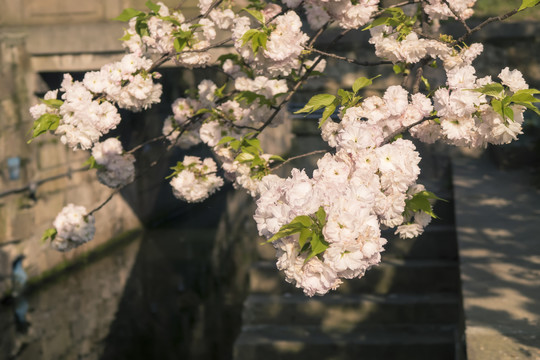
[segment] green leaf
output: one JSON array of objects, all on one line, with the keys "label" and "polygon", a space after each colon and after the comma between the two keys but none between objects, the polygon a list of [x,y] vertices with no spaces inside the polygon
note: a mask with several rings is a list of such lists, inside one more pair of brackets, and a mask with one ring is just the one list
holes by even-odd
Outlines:
[{"label": "green leaf", "polygon": [[304,215],[300,215],[293,219],[290,224],[301,224],[303,227],[308,228],[312,226],[313,224],[313,220],[311,217]]},{"label": "green leaf", "polygon": [[[180,161],[178,161],[176,166],[172,167],[169,168],[174,171],[168,176],[164,178],[167,179],[168,179],[173,177],[177,175],[181,172],[186,169],[186,166]],[[196,164],[192,164],[190,165],[194,165]]]},{"label": "green leaf", "polygon": [[145,36],[149,36],[149,32],[147,23],[139,18],[136,23],[135,26],[135,30],[137,34],[141,37]]},{"label": "green leaf", "polygon": [[370,24],[362,29],[362,31],[368,30],[374,27],[382,25],[387,24],[390,18],[385,16],[384,17],[380,17],[376,19]]},{"label": "green leaf", "polygon": [[319,127],[334,113],[336,109],[336,105],[334,104],[330,104],[332,105],[327,106],[324,111],[322,116],[322,120],[319,125]]},{"label": "green leaf", "polygon": [[302,109],[295,112],[295,114],[302,113],[306,112],[311,113],[324,107],[328,106],[332,104],[336,98],[336,96],[328,94],[319,94],[312,97],[308,102]]},{"label": "green leaf", "polygon": [[316,217],[319,223],[321,230],[326,224],[326,213],[323,206],[320,206],[317,212],[316,213]]},{"label": "green leaf", "polygon": [[305,245],[309,237],[310,239],[312,235],[312,233],[311,229],[305,228],[300,231],[299,244],[300,248],[303,248]]},{"label": "green leaf", "polygon": [[46,229],[41,238],[41,242],[45,242],[50,238],[52,242],[54,240],[57,234],[57,230],[54,228],[49,228],[47,229]]},{"label": "green leaf", "polygon": [[113,20],[127,22],[133,18],[138,16],[142,14],[144,14],[145,13],[132,8],[128,8],[123,10],[123,11],[120,15],[115,18],[113,18]]},{"label": "green leaf", "polygon": [[406,200],[406,205],[405,212],[408,211],[417,212],[422,211],[428,214],[434,218],[438,218],[433,212],[429,199],[441,200],[446,201],[438,197],[434,193],[427,191],[422,191],[415,194],[412,199]]},{"label": "green leaf", "polygon": [[234,100],[238,101],[239,102],[245,101],[247,105],[253,104],[252,103],[256,100],[258,100],[260,105],[265,105],[272,106],[273,103],[269,100],[263,95],[250,91],[241,91],[235,96]]},{"label": "green leaf", "polygon": [[356,93],[361,89],[372,84],[372,80],[364,77],[359,77],[361,78],[356,79],[352,87],[354,93]]},{"label": "green leaf", "polygon": [[198,110],[194,113],[194,116],[199,115],[201,115],[206,113],[210,113],[213,111],[210,109],[203,108]]},{"label": "green leaf", "polygon": [[518,11],[521,11],[527,8],[533,7],[540,3],[540,0],[523,0],[521,5],[518,9]]},{"label": "green leaf", "polygon": [[247,12],[253,17],[260,23],[264,25],[264,17],[261,11],[251,9],[247,8],[242,9]]},{"label": "green leaf", "polygon": [[254,29],[249,29],[251,30],[246,31],[242,37],[241,38],[242,42],[242,46],[244,46],[247,42],[251,40],[254,35],[258,33],[258,30]]},{"label": "green leaf", "polygon": [[431,90],[431,86],[428,80],[428,79],[423,76],[421,76],[421,79],[425,87],[428,92]]},{"label": "green leaf", "polygon": [[470,89],[470,91],[480,92],[480,93],[500,99],[504,97],[504,86],[498,83],[492,83],[490,84],[484,85],[483,87],[475,89]]},{"label": "green leaf", "polygon": [[504,116],[514,121],[514,114],[513,110],[509,107],[504,107],[503,110]]},{"label": "green leaf", "polygon": [[235,160],[241,163],[252,161],[256,157],[252,154],[243,152],[236,156]]},{"label": "green leaf", "polygon": [[540,110],[535,106],[530,103],[515,103],[515,104],[524,106],[530,110],[534,111],[536,114],[540,116]]},{"label": "green leaf", "polygon": [[354,93],[343,89],[338,89],[338,97],[341,97],[341,104],[345,104],[347,102],[353,97]]},{"label": "green leaf", "polygon": [[270,156],[269,160],[279,161],[283,162],[286,160],[280,156],[276,155],[271,155],[273,156]]},{"label": "green leaf", "polygon": [[41,116],[36,120],[34,121],[32,131],[33,132],[32,137],[34,138],[50,130],[57,130],[61,116],[47,113]]},{"label": "green leaf", "polygon": [[157,14],[159,11],[161,7],[160,5],[156,4],[149,0],[147,2],[146,0],[145,6],[155,13]]},{"label": "green leaf", "polygon": [[233,140],[235,141],[231,141],[230,146],[233,150],[238,151],[239,147],[240,149],[241,143],[239,140]]},{"label": "green leaf", "polygon": [[289,236],[302,231],[302,227],[289,227],[285,224],[276,234],[266,241],[268,242],[272,242],[279,239],[283,237]]},{"label": "green leaf", "polygon": [[88,160],[84,163],[83,162],[83,166],[88,166],[90,170],[91,169],[104,169],[105,167],[104,165],[98,164],[93,156],[90,156]]},{"label": "green leaf", "polygon": [[503,119],[504,121],[507,117],[513,121],[514,116],[513,111],[513,110],[505,105],[505,100],[501,101],[497,99],[493,98],[491,102],[494,111],[500,115]]},{"label": "green leaf", "polygon": [[258,151],[262,153],[262,148],[260,144],[260,141],[256,138],[252,139],[244,138],[243,142],[248,145],[254,148]]},{"label": "green leaf", "polygon": [[310,242],[311,247],[311,251],[305,261],[306,262],[315,256],[324,252],[329,246],[329,244],[317,233],[312,233],[312,238]]},{"label": "green leaf", "polygon": [[127,41],[131,39],[132,35],[130,33],[126,32],[121,38],[118,39],[121,41]]},{"label": "green leaf", "polygon": [[239,55],[235,54],[225,54],[218,57],[218,60],[222,66],[225,62],[225,61],[230,59],[231,60],[236,64],[242,63],[241,62]]},{"label": "green leaf", "polygon": [[518,91],[511,96],[510,99],[513,102],[525,102],[529,103],[540,102],[540,100],[534,97],[533,94],[536,93],[540,93],[540,91],[539,91],[535,89],[526,89],[529,90],[535,90],[538,92],[533,92],[527,91],[529,92],[525,92],[522,90]]},{"label": "green leaf", "polygon": [[56,99],[50,99],[46,100],[44,99],[40,99],[42,103],[43,103],[53,108],[58,109],[59,109],[64,102],[62,100]]},{"label": "green leaf", "polygon": [[372,85],[374,79],[375,79],[381,76],[382,75],[377,75],[376,77],[370,78],[361,77],[355,80],[352,87],[352,88],[355,94],[356,93],[364,87]]},{"label": "green leaf", "polygon": [[224,85],[219,88],[218,88],[214,91],[214,95],[219,98],[225,97],[224,96],[223,92],[227,85],[227,83],[224,84]]}]

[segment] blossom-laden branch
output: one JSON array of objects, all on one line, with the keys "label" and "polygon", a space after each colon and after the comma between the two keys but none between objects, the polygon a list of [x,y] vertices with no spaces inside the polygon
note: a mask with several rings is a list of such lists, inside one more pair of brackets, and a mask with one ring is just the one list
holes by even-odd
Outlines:
[{"label": "blossom-laden branch", "polygon": [[[255,216],[259,233],[278,249],[278,268],[286,272],[287,280],[304,289],[306,295],[322,295],[340,285],[343,280],[363,276],[367,268],[379,263],[386,240],[381,237],[381,227],[392,228],[401,238],[419,236],[434,216],[432,204],[438,198],[418,182],[420,156],[412,142],[397,135],[405,132],[425,143],[441,141],[452,145],[478,147],[512,142],[522,131],[523,113],[527,108],[540,114],[536,106],[538,90],[530,89],[519,71],[505,68],[498,75],[500,82],[476,76],[472,62],[483,50],[481,43],[463,47],[461,42],[488,23],[510,17],[532,2],[523,3],[520,8],[470,29],[466,21],[472,14],[471,1],[451,6],[449,0],[405,1],[380,10],[378,1],[325,3],[324,7],[312,0],[286,0],[288,8],[275,4],[259,4],[237,14],[219,0],[199,2],[200,14],[187,22],[180,11],[170,10],[163,4],[147,1],[149,12],[127,9],[119,18],[129,23],[122,41],[130,53],[121,61],[86,75],[81,83],[66,76],[59,99],[57,90],[47,93],[42,104],[32,108],[34,137],[52,130],[70,147],[90,149],[99,180],[113,189],[112,193],[92,211],[71,204],[62,210],[45,236],[58,250],[65,251],[89,241],[95,230],[93,214],[104,206],[123,188],[157,164],[175,145],[185,149],[200,143],[208,145],[229,180],[258,198]],[[309,79],[323,73],[326,57],[362,66],[393,64],[395,72],[405,74],[403,86],[389,86],[381,96],[363,97],[361,90],[371,85],[376,77],[355,79],[351,89],[339,89],[336,94],[316,94],[299,112],[311,113],[324,109],[319,124],[322,138],[334,151],[319,150],[285,159],[264,152],[257,137],[268,127],[283,119],[285,106]],[[211,66],[209,50],[230,43],[233,51],[217,59],[228,80],[219,86],[211,80],[202,80],[192,98],[178,98],[171,106],[172,114],[165,121],[161,135],[145,141],[125,153],[118,139],[99,140],[121,121],[116,107],[140,112],[160,101],[161,85],[153,81],[161,76],[154,71],[169,60],[188,68]],[[201,201],[221,187],[223,182],[214,159],[186,155],[169,176],[174,195],[180,199],[193,202]],[[346,34],[360,27],[370,31],[370,42],[381,62],[366,62],[333,54],[332,47]],[[171,142],[165,151],[135,176],[133,154],[148,144],[166,139]],[[423,69],[431,60],[442,61],[446,84],[425,96],[420,90],[421,80],[430,88]],[[286,180],[271,173],[293,160],[323,153],[312,176],[296,168]],[[459,41],[447,35],[432,36],[427,28],[436,19],[457,18],[467,32]],[[323,50],[314,44],[331,25],[342,28],[341,33]],[[305,9],[307,21],[314,31],[310,39],[295,9],[300,6]],[[411,15],[401,7],[420,3],[419,11]],[[216,42],[217,30],[230,31],[231,36]]]}]

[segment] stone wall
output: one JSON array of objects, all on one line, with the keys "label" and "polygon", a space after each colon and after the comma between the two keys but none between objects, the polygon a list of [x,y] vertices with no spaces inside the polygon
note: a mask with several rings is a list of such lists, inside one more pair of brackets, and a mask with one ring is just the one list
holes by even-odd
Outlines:
[{"label": "stone wall", "polygon": [[[95,216],[100,225],[94,242],[72,253],[60,254],[50,249],[39,241],[41,235],[46,228],[50,228],[54,218],[64,205],[71,202],[83,205],[90,209],[106,198],[110,190],[98,183],[95,178],[86,176],[82,173],[73,172],[71,178],[61,177],[37,187],[33,192],[26,191],[0,197],[0,295],[8,289],[12,260],[19,254],[26,254],[27,271],[30,277],[35,276],[102,243],[111,237],[131,228],[140,226],[140,222],[131,209],[121,197],[117,197],[101,212]],[[0,126],[0,192],[23,188],[42,179],[56,176],[81,167],[89,155],[85,152],[72,152],[51,136],[42,136],[28,145],[27,142],[32,123],[28,108],[35,101],[32,91],[32,81],[34,76],[30,67],[30,57],[26,48],[25,35],[4,33],[0,37]],[[8,164],[10,158],[18,158],[20,163],[19,177],[11,179]]]}]

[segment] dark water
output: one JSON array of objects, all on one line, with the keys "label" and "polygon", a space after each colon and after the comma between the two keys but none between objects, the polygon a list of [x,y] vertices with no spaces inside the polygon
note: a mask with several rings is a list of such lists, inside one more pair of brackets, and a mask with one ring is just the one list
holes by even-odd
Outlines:
[{"label": "dark water", "polygon": [[[185,211],[167,222],[117,246],[98,258],[86,262],[9,303],[0,305],[0,359],[55,359],[133,359],[230,359],[234,340],[239,332],[241,307],[245,289],[245,271],[250,261],[249,242],[257,243],[255,238],[250,235],[251,219],[242,217],[240,209],[250,212],[245,195],[227,193],[205,205],[199,205]],[[236,215],[228,215],[233,210]]]}]

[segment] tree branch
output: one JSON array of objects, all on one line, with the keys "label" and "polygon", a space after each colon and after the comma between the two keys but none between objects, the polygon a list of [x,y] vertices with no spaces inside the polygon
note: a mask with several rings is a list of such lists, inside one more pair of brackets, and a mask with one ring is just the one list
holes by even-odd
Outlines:
[{"label": "tree branch", "polygon": [[393,62],[384,60],[373,62],[364,61],[364,62],[353,59],[322,51],[312,47],[305,47],[306,50],[311,51],[317,53],[326,57],[329,57],[348,62],[349,63],[358,65],[363,66],[374,66],[388,64],[393,64],[391,63]]},{"label": "tree branch", "polygon": [[471,29],[467,24],[464,19],[460,17],[458,13],[452,8],[448,0],[443,0],[443,1],[455,17],[455,18],[459,20],[465,28],[468,36],[469,35],[471,34]]},{"label": "tree branch", "polygon": [[429,116],[431,117],[423,118],[407,126],[402,127],[394,132],[387,136],[381,144],[382,145],[389,143],[392,140],[398,135],[404,132],[409,130],[425,121],[432,120],[438,117],[436,116]]},{"label": "tree branch", "polygon": [[0,193],[0,198],[13,194],[21,193],[26,191],[30,191],[31,193],[35,193],[38,187],[43,184],[52,181],[65,177],[70,177],[73,173],[85,171],[89,170],[89,166],[85,166],[74,170],[69,169],[66,173],[56,175],[35,181],[28,184],[28,185],[17,188],[4,191]]},{"label": "tree branch", "polygon": [[[468,38],[469,36],[478,31],[487,25],[493,22],[498,21],[502,21],[518,13],[518,8],[515,9],[505,14],[498,16],[489,18],[473,28],[468,32],[458,39],[457,42],[462,42]],[[540,5],[540,4],[536,5],[536,6]]]},{"label": "tree branch", "polygon": [[288,159],[274,167],[270,169],[270,171],[274,171],[278,169],[287,163],[297,159],[314,155],[328,152],[328,150],[318,150],[303,154],[288,158]]}]

